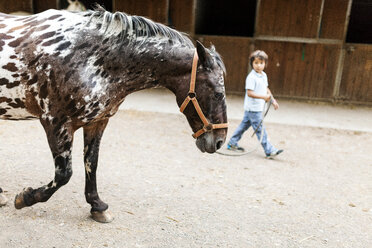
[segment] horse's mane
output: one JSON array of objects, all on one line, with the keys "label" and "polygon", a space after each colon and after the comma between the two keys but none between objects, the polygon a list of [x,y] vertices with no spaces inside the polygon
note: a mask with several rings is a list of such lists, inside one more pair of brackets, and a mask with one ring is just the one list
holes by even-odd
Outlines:
[{"label": "horse's mane", "polygon": [[[147,38],[156,37],[160,39],[166,39],[174,43],[178,43],[190,48],[195,48],[192,42],[185,33],[182,33],[175,30],[162,24],[154,22],[152,20],[139,16],[129,15],[123,12],[119,12],[111,13],[99,5],[98,4],[94,10],[90,10],[83,15],[89,17],[88,25],[94,18],[98,26],[98,28],[104,32],[115,31],[120,33],[121,39],[125,39],[127,36],[133,42],[139,41],[144,42]],[[212,45],[211,49],[208,49],[218,66],[223,70],[226,76],[226,68],[219,53],[216,51],[214,46]]]},{"label": "horse's mane", "polygon": [[183,33],[177,31],[162,24],[153,22],[153,21],[144,17],[131,15],[122,12],[118,12],[112,13],[106,10],[102,7],[98,5],[94,10],[90,10],[85,15],[90,17],[88,24],[94,19],[100,24],[99,28],[105,32],[112,30],[116,30],[120,31],[121,37],[129,37],[133,41],[143,40],[147,38],[156,37],[164,39],[167,39],[172,42],[176,42],[191,48],[194,48],[194,46],[190,39]]}]

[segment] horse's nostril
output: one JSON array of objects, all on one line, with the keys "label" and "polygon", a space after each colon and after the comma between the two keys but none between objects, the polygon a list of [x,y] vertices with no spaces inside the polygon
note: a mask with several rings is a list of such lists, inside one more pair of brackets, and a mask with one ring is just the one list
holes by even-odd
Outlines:
[{"label": "horse's nostril", "polygon": [[216,150],[220,149],[222,146],[224,142],[222,140],[218,140],[220,141],[217,141],[216,146]]}]

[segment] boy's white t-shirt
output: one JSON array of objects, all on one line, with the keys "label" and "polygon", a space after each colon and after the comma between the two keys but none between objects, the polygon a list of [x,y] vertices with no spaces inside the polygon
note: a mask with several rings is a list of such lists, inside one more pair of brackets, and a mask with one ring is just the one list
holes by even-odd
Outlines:
[{"label": "boy's white t-shirt", "polygon": [[[262,74],[257,73],[253,68],[252,70],[248,75],[246,79],[245,89],[248,90],[253,90],[256,94],[265,95],[267,94],[268,82],[267,76],[265,72],[262,71]],[[263,111],[265,100],[261,99],[253,98],[249,97],[246,92],[245,94],[244,105],[244,110],[247,111],[251,111],[256,112]]]}]

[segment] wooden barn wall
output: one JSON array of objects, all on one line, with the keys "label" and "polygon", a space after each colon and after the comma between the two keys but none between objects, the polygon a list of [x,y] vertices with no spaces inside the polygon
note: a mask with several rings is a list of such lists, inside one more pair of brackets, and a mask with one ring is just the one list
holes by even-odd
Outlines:
[{"label": "wooden barn wall", "polygon": [[287,42],[265,41],[255,41],[255,49],[265,50],[269,56],[268,68],[265,70],[268,75],[270,88],[275,95],[289,97],[302,97],[316,99],[324,99],[331,98],[333,93],[339,53],[341,45],[317,44]]},{"label": "wooden barn wall", "polygon": [[57,2],[59,0],[33,0],[34,4],[34,13],[37,13],[42,12],[49,9],[58,9]]},{"label": "wooden barn wall", "polygon": [[211,43],[215,46],[217,51],[222,57],[224,61],[227,72],[225,80],[225,86],[227,92],[244,92],[245,83],[245,79],[247,75],[249,64],[248,59],[253,47],[252,39],[248,38],[227,37],[215,36],[198,36],[197,39],[203,43],[206,47],[210,47]]},{"label": "wooden barn wall", "polygon": [[194,0],[169,0],[169,20],[168,18],[169,23],[168,23],[172,28],[176,28],[177,30],[191,34],[195,33],[194,32],[195,21],[193,17],[195,13],[194,12]]},{"label": "wooden barn wall", "polygon": [[372,102],[372,45],[351,44],[347,44],[346,49],[342,79],[341,81],[339,97],[341,100],[353,102]]},{"label": "wooden barn wall", "polygon": [[322,0],[279,0],[261,0],[260,3],[256,29],[256,36],[264,35],[265,36],[275,36],[294,37],[313,38],[317,37],[318,31],[320,10],[321,8]]},{"label": "wooden barn wall", "polygon": [[346,28],[345,23],[347,15],[348,1],[342,0],[326,0],[324,3],[323,10],[320,27],[319,34],[319,38],[335,39],[342,40],[344,37],[345,30]]},{"label": "wooden barn wall", "polygon": [[2,1],[2,3],[0,5],[0,12],[7,13],[19,11],[23,11],[33,13],[33,0],[20,0],[14,1],[14,0],[9,3],[11,1]]},{"label": "wooden barn wall", "polygon": [[217,50],[221,55],[224,61],[227,71],[227,76],[225,82],[227,92],[233,93],[244,92],[244,85],[245,79],[249,71],[249,56],[252,51],[257,49],[264,50],[269,54],[269,64],[266,70],[269,79],[270,87],[274,94],[278,96],[294,98],[307,98],[325,100],[333,97],[338,60],[340,55],[341,45],[329,44],[317,44],[255,40],[251,38],[228,37],[216,36],[197,36],[196,38],[202,42],[207,46],[211,44],[215,45]]},{"label": "wooden barn wall", "polygon": [[114,11],[122,11],[134,15],[138,15],[147,17],[155,21],[167,24],[168,22],[168,0],[155,0],[157,1],[151,0],[113,0],[113,5]]}]

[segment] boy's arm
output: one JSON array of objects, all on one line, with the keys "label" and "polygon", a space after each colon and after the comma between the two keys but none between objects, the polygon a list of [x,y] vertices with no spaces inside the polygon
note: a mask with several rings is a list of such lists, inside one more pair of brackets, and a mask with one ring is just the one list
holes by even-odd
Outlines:
[{"label": "boy's arm", "polygon": [[269,88],[267,88],[267,93],[270,95],[272,102],[273,105],[275,110],[277,110],[279,108],[279,104],[278,103],[272,94]]},{"label": "boy's arm", "polygon": [[246,79],[245,90],[246,88],[246,94],[250,97],[252,98],[263,99],[266,101],[269,101],[270,99],[270,95],[266,94],[266,95],[257,94],[254,90],[256,87],[256,82],[254,78],[249,76],[251,75],[249,74]]},{"label": "boy's arm", "polygon": [[247,95],[252,98],[262,99],[266,101],[269,101],[271,98],[271,93],[270,95],[268,91],[268,94],[264,95],[257,94],[257,93],[252,90],[247,89]]}]

